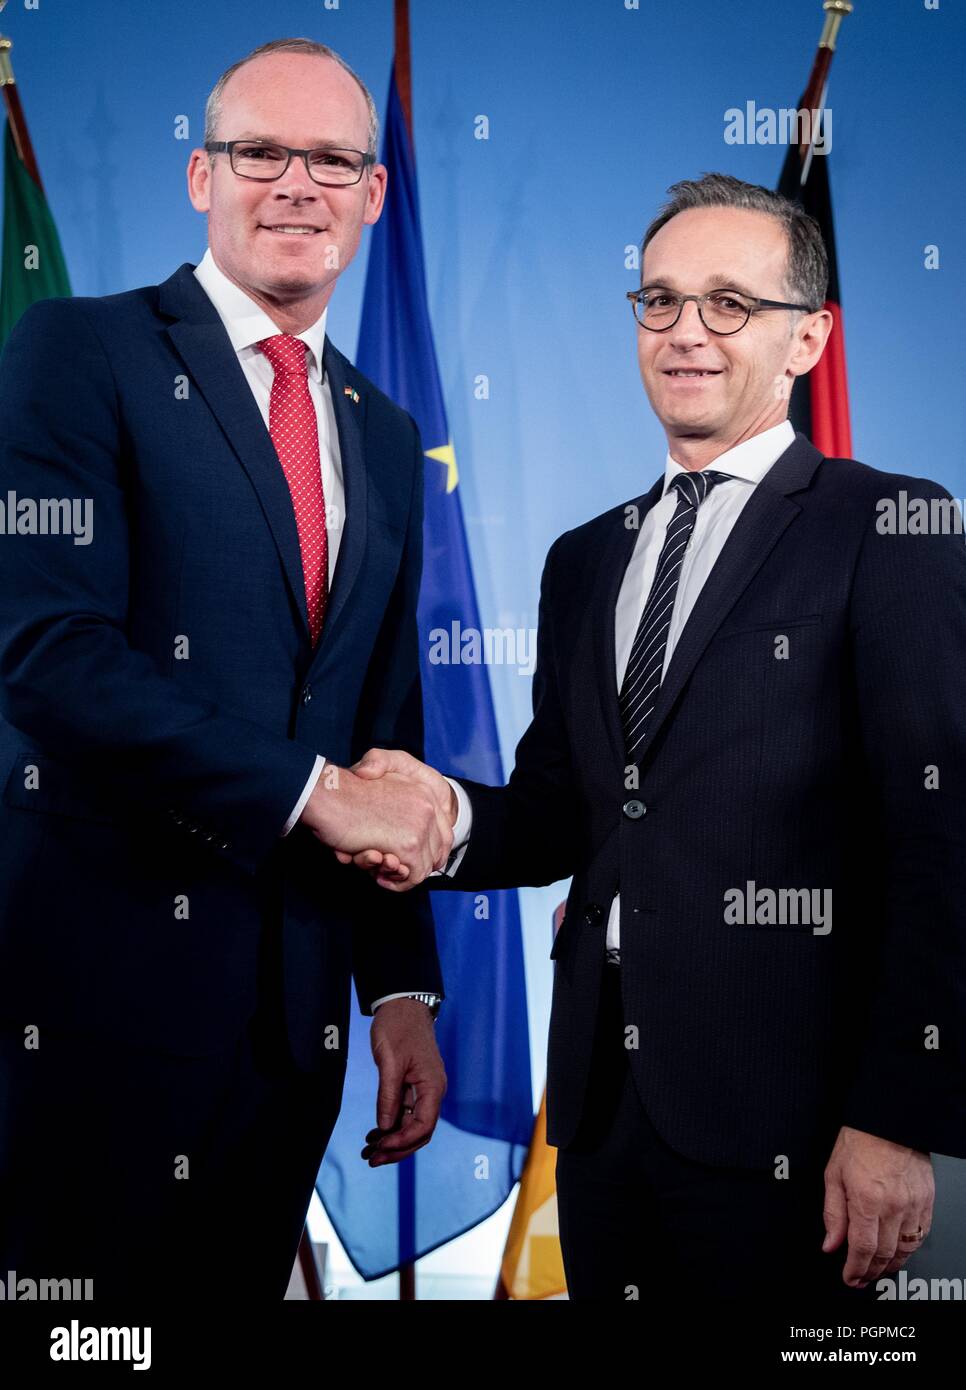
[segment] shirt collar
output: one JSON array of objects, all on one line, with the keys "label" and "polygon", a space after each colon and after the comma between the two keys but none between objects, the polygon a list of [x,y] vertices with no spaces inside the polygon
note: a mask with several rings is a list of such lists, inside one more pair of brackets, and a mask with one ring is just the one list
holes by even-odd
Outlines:
[{"label": "shirt collar", "polygon": [[[787,418],[781,423],[758,434],[726,451],[708,465],[712,469],[743,480],[756,485],[795,439],[795,430]],[[664,493],[672,484],[672,480],[679,474],[687,471],[667,453],[664,480]]]},{"label": "shirt collar", "polygon": [[[281,330],[261,307],[243,290],[227,277],[214,261],[210,247],[193,273],[212,302],[224,325],[236,354],[253,349],[260,340],[278,334]],[[321,380],[327,306],[319,318],[308,328],[297,335],[309,348],[309,374],[316,380]]]}]

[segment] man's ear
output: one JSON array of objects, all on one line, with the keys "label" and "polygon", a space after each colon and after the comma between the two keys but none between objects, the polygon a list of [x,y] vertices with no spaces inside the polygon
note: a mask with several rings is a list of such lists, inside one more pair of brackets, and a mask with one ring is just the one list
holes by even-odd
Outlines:
[{"label": "man's ear", "polygon": [[197,148],[191,152],[186,172],[189,199],[197,212],[207,213],[210,209],[210,187],[213,170],[209,155],[203,149]]},{"label": "man's ear", "polygon": [[820,360],[833,326],[833,316],[829,310],[823,309],[813,313],[804,315],[794,329],[795,342],[787,369],[795,376],[803,375],[812,369]]},{"label": "man's ear", "polygon": [[383,208],[388,178],[388,171],[385,165],[377,163],[372,167],[369,178],[369,185],[363,221],[363,225],[371,225],[378,221]]}]

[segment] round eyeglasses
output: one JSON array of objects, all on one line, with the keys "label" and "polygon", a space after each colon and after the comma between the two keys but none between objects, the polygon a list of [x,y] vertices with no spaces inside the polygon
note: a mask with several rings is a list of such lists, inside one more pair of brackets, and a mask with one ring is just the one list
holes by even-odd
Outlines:
[{"label": "round eyeglasses", "polygon": [[285,174],[294,155],[302,158],[309,176],[315,183],[328,187],[343,187],[357,184],[368,166],[376,163],[374,154],[343,147],[323,146],[307,149],[293,148],[271,142],[251,140],[207,141],[203,148],[210,153],[228,153],[233,172],[238,176],[257,181],[275,181]]},{"label": "round eyeglasses", "polygon": [[754,297],[728,289],[719,289],[700,295],[681,295],[659,286],[650,286],[626,293],[626,297],[631,303],[635,318],[640,327],[656,332],[666,331],[676,324],[687,301],[695,302],[702,322],[709,331],[721,336],[737,333],[745,326],[753,313],[770,309],[797,310],[813,313],[811,306],[798,303],[789,303]]}]

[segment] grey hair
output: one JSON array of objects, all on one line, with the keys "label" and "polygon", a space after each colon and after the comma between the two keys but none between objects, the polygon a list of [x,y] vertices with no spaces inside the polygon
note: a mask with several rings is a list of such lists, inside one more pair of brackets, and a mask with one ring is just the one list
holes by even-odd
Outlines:
[{"label": "grey hair", "polygon": [[644,251],[657,232],[678,213],[696,208],[729,207],[761,212],[776,218],[782,225],[786,233],[788,252],[785,279],[788,298],[810,305],[812,312],[820,309],[826,301],[829,273],[827,252],[818,223],[796,203],[765,187],[748,183],[723,173],[705,173],[700,179],[676,182],[668,190],[669,199],[646,229],[641,248],[642,267]]},{"label": "grey hair", "polygon": [[214,140],[221,113],[221,101],[224,89],[229,80],[241,67],[258,58],[275,52],[294,52],[332,59],[355,80],[365,97],[368,111],[368,142],[367,151],[374,159],[377,154],[379,124],[377,111],[372,95],[360,77],[338,53],[328,46],[306,38],[288,38],[270,41],[260,46],[225,70],[214,85],[207,99],[205,110],[205,143]]}]

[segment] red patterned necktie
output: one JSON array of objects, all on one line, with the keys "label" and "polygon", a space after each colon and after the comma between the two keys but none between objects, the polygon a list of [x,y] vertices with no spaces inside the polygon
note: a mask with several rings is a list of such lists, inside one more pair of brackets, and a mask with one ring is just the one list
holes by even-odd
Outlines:
[{"label": "red patterned necktie", "polygon": [[311,642],[315,646],[322,628],[328,588],[328,560],[325,504],[320,464],[317,415],[308,384],[306,343],[291,334],[277,334],[256,344],[272,365],[274,372],[269,409],[269,431],[291,493],[301,551]]}]

